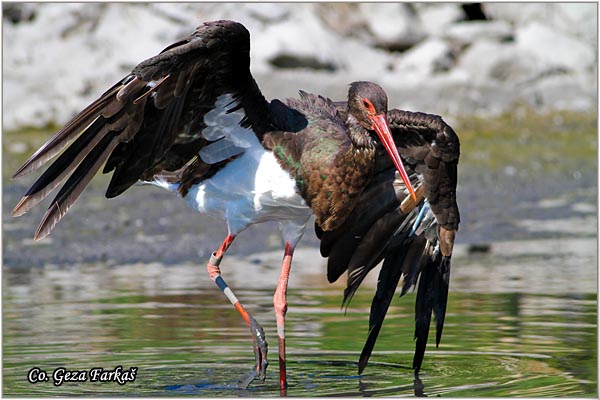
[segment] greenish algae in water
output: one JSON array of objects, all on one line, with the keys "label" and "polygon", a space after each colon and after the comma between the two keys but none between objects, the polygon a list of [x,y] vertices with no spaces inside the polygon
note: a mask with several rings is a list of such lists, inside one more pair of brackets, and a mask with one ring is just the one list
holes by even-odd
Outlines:
[{"label": "greenish algae in water", "polygon": [[34,127],[27,127],[17,130],[3,132],[2,148],[3,154],[2,166],[3,170],[3,180],[8,179],[16,170],[22,164],[56,132],[60,129],[60,126],[51,124],[46,126],[38,128]]},{"label": "greenish algae in water", "polygon": [[[102,395],[163,395],[230,396],[240,394],[234,387],[236,378],[252,366],[253,360],[248,331],[235,311],[225,306],[217,290],[201,290],[190,288],[171,294],[164,292],[123,296],[119,293],[108,293],[96,300],[65,300],[41,306],[16,292],[5,298],[3,384],[4,394],[37,396],[91,394]],[[595,295],[551,296],[515,294],[451,293],[444,336],[439,350],[430,342],[421,375],[425,394],[453,396],[596,396],[595,355],[596,316]],[[290,396],[312,396],[411,395],[415,391],[411,367],[414,344],[412,338],[414,323],[412,313],[415,295],[408,294],[399,300],[395,298],[368,367],[362,376],[357,376],[357,360],[367,333],[371,288],[359,292],[345,316],[340,309],[339,290],[306,289],[289,291],[290,307],[287,326]],[[28,370],[35,365],[49,372],[60,366],[76,369],[113,368],[118,365],[139,367],[137,381],[123,385],[86,382],[55,387],[52,382],[29,384],[25,379]],[[244,293],[271,342],[269,377],[266,383],[255,382],[244,394],[254,396],[277,396],[276,330],[270,305],[272,290],[249,290]]]},{"label": "greenish algae in water", "polygon": [[455,127],[461,141],[461,173],[469,173],[467,166],[483,168],[492,172],[509,166],[534,172],[541,171],[545,173],[573,171],[583,168],[595,168],[598,144],[597,114],[569,112],[565,111],[542,114],[525,109],[490,118],[476,117],[460,117]]}]

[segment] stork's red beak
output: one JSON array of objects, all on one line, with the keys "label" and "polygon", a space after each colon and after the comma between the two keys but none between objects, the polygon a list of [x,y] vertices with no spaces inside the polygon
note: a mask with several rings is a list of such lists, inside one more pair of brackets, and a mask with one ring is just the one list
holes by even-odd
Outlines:
[{"label": "stork's red beak", "polygon": [[379,137],[405,184],[414,200],[418,201],[413,187],[406,172],[401,159],[398,153],[385,113],[381,114],[372,116],[369,117],[373,123],[373,128]]}]

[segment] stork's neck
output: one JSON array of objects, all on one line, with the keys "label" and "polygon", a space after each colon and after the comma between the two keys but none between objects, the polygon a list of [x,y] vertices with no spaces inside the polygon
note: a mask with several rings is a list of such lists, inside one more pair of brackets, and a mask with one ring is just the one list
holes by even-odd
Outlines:
[{"label": "stork's neck", "polygon": [[371,136],[367,130],[361,126],[357,119],[349,112],[345,123],[348,129],[349,137],[355,148],[362,149],[375,149],[375,143]]}]

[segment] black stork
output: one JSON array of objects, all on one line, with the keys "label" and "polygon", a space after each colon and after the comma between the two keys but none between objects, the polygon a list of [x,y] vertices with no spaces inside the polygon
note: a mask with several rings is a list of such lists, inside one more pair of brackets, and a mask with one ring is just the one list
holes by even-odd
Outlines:
[{"label": "black stork", "polygon": [[456,195],[459,142],[453,130],[439,116],[387,109],[387,97],[382,88],[371,82],[355,82],[350,85],[347,102],[333,102],[326,98],[300,91],[300,98],[266,102],[250,72],[249,33],[239,22],[217,21],[202,24],[191,35],[136,66],[133,71],[78,114],[28,159],[13,175],[14,179],[36,170],[58,155],[12,210],[15,217],[26,213],[66,179],[44,216],[34,236],[38,240],[46,237],[79,197],[98,170],[104,165],[103,173],[113,172],[105,197],[113,198],[140,181],[150,183],[178,194],[194,209],[224,218],[230,232],[206,265],[210,277],[229,299],[251,329],[256,366],[239,380],[244,388],[255,378],[266,379],[267,345],[263,329],[238,300],[223,279],[219,264],[236,236],[251,224],[277,220],[285,245],[282,267],[274,296],[274,304],[279,345],[280,389],[287,387],[284,322],[287,308],[286,294],[293,253],[312,214],[323,257],[328,257],[327,276],[331,283],[348,270],[348,281],[343,304],[347,304],[369,271],[383,261],[371,309],[368,337],[359,361],[359,374],[364,370],[401,276],[404,277],[400,295],[418,285],[415,312],[416,349],[412,365],[418,375],[426,348],[432,312],[436,319],[436,346],[441,338],[447,300],[451,256],[459,218]]}]

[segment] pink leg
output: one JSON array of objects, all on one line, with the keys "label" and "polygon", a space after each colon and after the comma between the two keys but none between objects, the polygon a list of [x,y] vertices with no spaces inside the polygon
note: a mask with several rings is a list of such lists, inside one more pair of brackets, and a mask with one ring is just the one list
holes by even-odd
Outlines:
[{"label": "pink leg", "polygon": [[219,265],[224,254],[230,246],[236,236],[229,234],[223,242],[219,249],[213,253],[207,266],[207,270],[210,277],[224,293],[240,314],[250,329],[253,340],[253,345],[256,361],[256,365],[254,369],[240,378],[238,385],[242,388],[246,388],[251,381],[257,377],[264,381],[266,376],[267,360],[267,344],[263,328],[256,321],[246,310],[236,297],[233,292],[221,276]]},{"label": "pink leg", "polygon": [[280,389],[283,395],[287,386],[286,370],[285,347],[285,317],[287,310],[287,305],[286,296],[289,276],[294,249],[295,248],[286,242],[285,251],[280,274],[276,290],[274,296],[274,306],[276,318],[279,346]]}]

